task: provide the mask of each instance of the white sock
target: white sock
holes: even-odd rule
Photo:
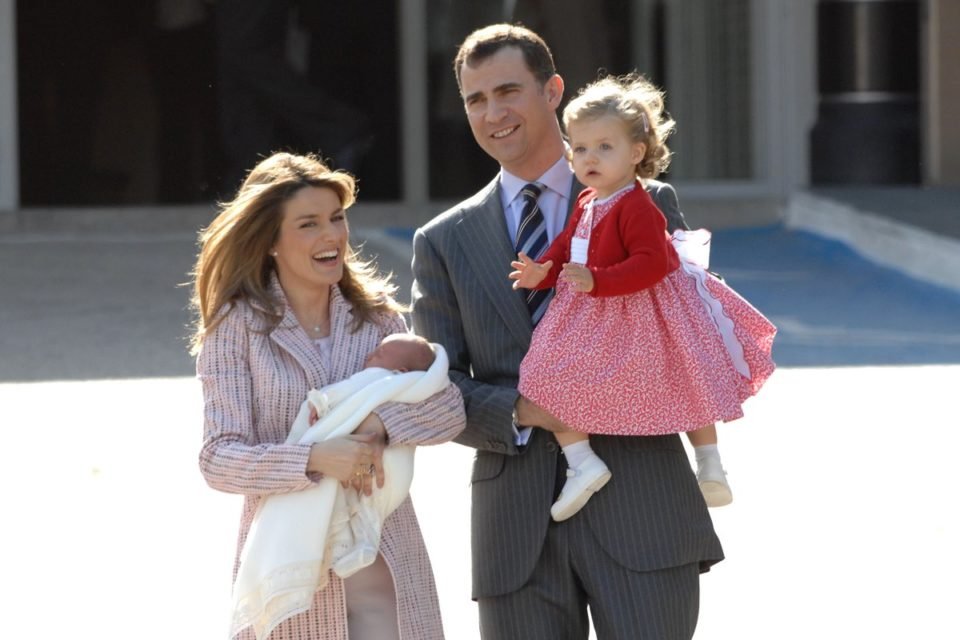
[[[562,447],[568,466],[572,468],[577,468],[583,464],[586,460],[595,455],[590,445],[589,440],[583,440]]]
[[[708,445],[702,445],[694,447],[695,456],[698,466],[702,466],[705,461],[709,459],[714,459],[718,462],[720,462],[720,456],[717,444],[710,444]]]

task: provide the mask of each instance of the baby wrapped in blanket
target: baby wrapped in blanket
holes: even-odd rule
[[[344,489],[336,478],[324,478],[315,486],[302,491],[267,496],[261,501],[241,553],[237,578],[234,584],[232,634],[252,623],[258,637],[265,637],[283,619],[309,609],[314,591],[326,587],[329,568],[343,579],[373,563],[378,552],[383,522],[407,497],[412,479],[415,446],[387,447],[383,453],[384,484],[368,496],[350,487]],[[312,443],[350,434],[376,407],[385,402],[419,402],[442,390],[449,383],[447,355],[441,346],[408,333],[388,335],[366,360],[366,368],[344,380],[309,392],[285,442],[290,443]]]

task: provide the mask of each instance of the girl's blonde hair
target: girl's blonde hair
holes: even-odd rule
[[[584,119],[593,119],[608,115],[616,116],[626,124],[632,141],[646,144],[646,151],[643,158],[636,166],[636,174],[642,178],[655,178],[669,167],[671,153],[665,142],[677,124],[664,110],[664,93],[642,75],[630,74],[621,77],[608,76],[585,86],[563,111],[563,124],[568,133],[571,124]]]
[[[249,173],[231,202],[221,203],[219,215],[198,235],[200,248],[192,275],[194,279],[191,303],[196,315],[195,330],[191,342],[191,353],[197,354],[204,340],[222,320],[226,308],[231,308],[240,300],[247,301],[255,311],[262,314],[268,332],[276,326],[283,314],[280,303],[270,291],[275,262],[269,252],[278,240],[285,204],[300,190],[306,187],[328,188],[336,193],[344,210],[355,202],[356,187],[354,178],[346,172],[331,169],[316,156],[276,153],[262,161]],[[404,309],[391,298],[396,290],[389,276],[381,277],[372,262],[362,262],[355,249],[348,245],[344,262],[343,275],[338,285],[343,295],[353,306],[353,331],[380,313]]]

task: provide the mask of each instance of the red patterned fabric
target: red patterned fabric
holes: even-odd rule
[[[555,298],[534,332],[530,348],[521,366],[519,392],[577,431],[595,434],[628,435],[653,435],[690,431],[718,421],[729,421],[743,416],[741,403],[757,392],[774,370],[771,352],[776,328],[736,292],[713,276],[706,276],[706,287],[732,322],[751,377],[739,374],[716,326],[697,290],[696,279],[682,268],[675,268],[650,286],[643,284],[625,295],[602,295],[574,292],[564,281],[557,282]],[[616,234],[629,236],[638,229],[666,236],[664,218],[641,188],[637,188],[594,207],[588,266],[595,272],[596,261],[609,266],[609,254],[597,256],[594,247],[618,245]],[[662,245],[667,257],[645,253],[643,264],[658,267],[678,258],[672,247],[657,238],[642,241],[645,252]],[[572,237],[591,197],[590,191],[578,204],[565,237]],[[644,283],[652,279],[649,270],[636,274],[635,282]],[[616,284],[622,288],[630,274],[620,272]],[[559,261],[569,261],[569,247]]]
[[[355,333],[349,333],[350,307],[334,286],[331,290],[331,335],[333,339],[333,358],[328,370],[315,347],[288,309],[279,325],[271,333],[263,332],[263,322],[250,306],[239,303],[205,341],[196,365],[204,396],[204,435],[199,467],[209,485],[217,490],[245,495],[237,549],[239,555],[261,495],[293,491],[310,486],[314,481],[305,472],[310,445],[283,445],[289,428],[308,390],[343,379],[362,369],[365,358],[387,334],[407,330],[401,315],[386,316],[381,324],[367,323]],[[412,503],[409,498],[385,521],[380,549],[394,578],[401,635],[404,640],[443,639],[435,581]],[[376,411],[385,424],[391,444],[435,444],[451,440],[466,426],[462,398],[455,384],[447,388],[420,404],[388,403]],[[283,622],[268,636],[272,640],[347,640],[347,626],[343,582],[331,572],[328,587],[316,593],[312,609]],[[254,639],[249,627],[237,636],[245,640]],[[274,292],[282,298],[282,291],[275,285]]]

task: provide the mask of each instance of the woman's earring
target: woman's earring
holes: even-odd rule
[[[276,250],[273,251],[269,254],[274,257],[277,257],[278,253]]]

